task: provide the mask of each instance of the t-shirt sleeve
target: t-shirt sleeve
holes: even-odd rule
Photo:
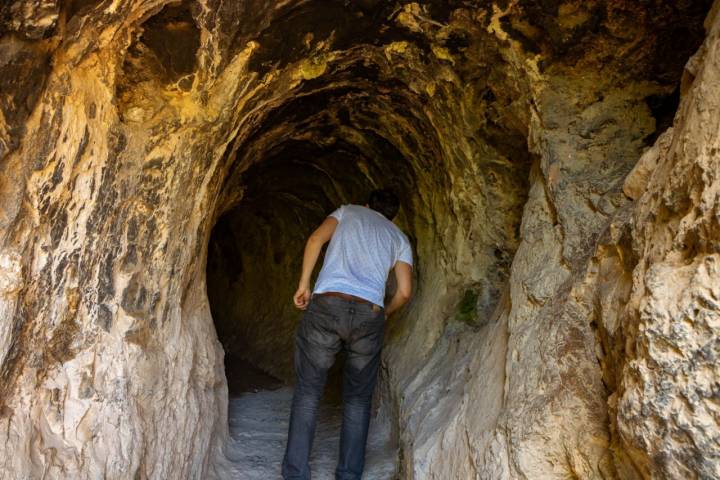
[[[329,216],[335,218],[338,222],[339,224],[342,220],[342,218],[344,211],[344,206],[341,206],[327,216]]]
[[[413,260],[412,249],[410,244],[405,238],[401,245],[396,261],[401,261],[408,264],[412,266],[413,264]]]

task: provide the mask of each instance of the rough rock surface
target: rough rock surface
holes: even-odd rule
[[[228,436],[223,348],[282,378],[291,379],[292,334],[299,317],[289,306],[304,236],[337,204],[359,200],[374,185],[391,185],[399,191],[405,204],[399,222],[415,244],[417,290],[412,304],[388,328],[379,400],[400,441],[400,477],[409,479],[520,478],[714,478],[720,476],[718,398],[720,323],[718,198],[720,149],[720,4],[711,2],[551,1],[444,2],[144,0],[88,1],[14,0],[0,7],[0,388],[0,471],[2,478],[205,478],[220,471]]]

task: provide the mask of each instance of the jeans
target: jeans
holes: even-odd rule
[[[287,445],[282,467],[283,479],[311,479],[309,460],[314,435],[319,402],[325,385],[328,369],[333,365],[336,354],[344,348],[347,355],[344,368],[342,389],[343,409],[339,459],[335,474],[337,480],[359,480],[362,475],[371,409],[371,402],[379,368],[384,331],[385,315],[384,310],[372,305],[336,297],[315,295],[311,300],[297,330],[294,360],[296,377],[296,384],[292,404]]]

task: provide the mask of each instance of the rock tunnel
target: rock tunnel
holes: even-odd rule
[[[279,478],[277,451],[284,425],[271,419],[269,444],[251,434],[264,420],[244,402],[248,386],[261,391],[254,404],[271,402],[273,391],[292,391],[294,333],[301,316],[292,305],[306,237],[339,204],[362,203],[372,188],[392,187],[402,199],[397,222],[413,243],[416,264],[413,300],[387,325],[373,427],[387,437],[365,477],[377,479],[568,479],[720,478],[720,366],[720,231],[718,224],[720,177],[720,4],[709,0],[636,2],[617,0],[380,1],[14,0],[0,6],[0,442],[0,478],[58,478]],[[337,439],[330,426],[318,434]]]

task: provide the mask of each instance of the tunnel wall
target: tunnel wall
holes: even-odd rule
[[[6,161],[13,183],[3,189],[3,244],[3,287],[2,394],[3,449],[0,469],[3,478],[199,478],[208,467],[211,452],[225,434],[226,386],[222,371],[222,354],[214,333],[204,289],[204,243],[211,224],[206,217],[208,179],[192,176],[205,162],[212,163],[215,146],[193,141],[192,119],[170,127],[166,121],[193,107],[193,100],[170,94],[162,99],[162,107],[171,109],[147,122],[123,124],[115,87],[122,68],[123,54],[131,39],[125,24],[88,16],[82,25],[68,21],[63,44],[54,46],[55,64],[45,80],[46,87],[25,125],[27,139]],[[105,12],[136,25],[159,9],[159,3]],[[20,196],[9,190],[23,185]]]
[[[265,3],[186,3],[165,11],[163,2],[112,2],[47,3],[43,9],[2,8],[2,66],[31,82],[7,84],[3,105],[0,195],[0,410],[0,470],[7,478],[206,478],[223,458],[227,393],[222,357],[205,292],[206,248],[216,219],[243,199],[242,174],[267,151],[253,136],[268,114],[325,75],[336,74],[358,55],[403,79],[405,96],[423,92],[438,101],[401,116],[376,120],[375,129],[399,134],[414,130],[415,145],[398,140],[394,146],[420,170],[443,172],[417,176],[408,207],[407,227],[417,234],[421,275],[415,301],[390,329],[384,362],[385,404],[399,429],[405,478],[618,478],[718,476],[717,425],[712,398],[717,371],[717,208],[718,34],[717,2],[707,22],[708,37],[684,73],[681,105],[673,128],[640,157],[659,120],[645,99],[669,94],[674,81],[655,82],[614,65],[600,69],[620,46],[614,43],[579,43],[589,57],[566,46],[579,38],[532,24],[533,12],[511,4],[432,18],[434,10],[410,3],[392,20],[405,37],[354,51],[339,37],[290,54],[286,62],[275,65],[259,38],[277,13]],[[640,17],[611,10],[605,28],[631,32],[619,61],[645,68],[655,35],[627,23]],[[494,53],[481,59],[502,69],[478,70],[508,89],[507,97],[468,88],[474,78],[452,45]],[[194,65],[183,52],[157,49],[157,36],[143,34],[143,27],[186,33],[181,49],[197,47]],[[512,190],[512,195],[489,197],[487,169],[498,161],[507,173],[494,191]],[[592,20],[575,2],[566,4],[559,23],[567,27]],[[490,242],[500,237],[512,259],[497,258]],[[459,307],[469,289],[474,303],[469,319]],[[637,23],[661,29],[669,14]],[[521,148],[498,140],[516,136],[530,141]],[[471,30],[469,43],[449,35]],[[420,117],[430,129],[407,128]],[[509,276],[492,276],[503,261]],[[383,85],[391,107],[399,102]],[[548,44],[533,45],[532,38],[548,38]]]
[[[642,208],[623,195],[623,181],[640,157],[660,120],[646,105],[656,86],[648,82],[619,82],[602,75],[570,68],[547,72],[542,82],[532,83],[533,112],[528,146],[540,158],[530,175],[532,185],[523,212],[519,247],[514,257],[507,291],[497,310],[473,333],[446,322],[453,313],[437,310],[436,296],[420,297],[406,318],[414,329],[391,347],[386,362],[401,428],[405,472],[412,478],[561,478],[569,472],[580,478],[644,478],[650,475],[686,476],[698,471],[715,472],[718,462],[699,460],[709,454],[707,447],[669,450],[652,458],[631,446],[661,441],[650,425],[664,424],[677,410],[657,405],[655,400],[641,401],[643,389],[634,378],[643,370],[646,382],[656,358],[640,360],[634,371],[624,371],[624,360],[606,358],[608,350],[624,358],[648,349],[652,358],[669,353],[664,333],[640,346],[633,345],[637,328],[668,331],[669,325],[639,328],[636,313],[623,313],[633,281],[639,274],[633,263],[639,254],[626,222]],[[675,383],[683,398],[702,398],[702,409],[710,409],[710,392],[701,383],[686,391],[684,379],[676,379],[669,357],[662,361],[670,377],[655,381]],[[682,425],[656,429],[674,438],[695,428],[681,421]],[[632,244],[629,250],[596,246],[596,240],[610,236],[618,243]],[[623,381],[632,384],[635,390],[624,395],[624,411],[618,407]],[[657,150],[669,141],[661,138],[649,167],[642,169],[644,177],[657,163]],[[694,345],[700,350],[712,348],[712,333]],[[441,331],[434,341],[422,344],[424,331]],[[612,270],[604,281],[598,278],[599,267]],[[613,373],[626,378],[608,382],[608,367]],[[642,298],[642,280],[636,280],[637,298]],[[616,229],[624,223],[627,237],[621,238]],[[610,339],[604,325],[607,321],[614,333]],[[443,291],[442,281],[431,290]],[[688,342],[677,348],[687,353]],[[688,67],[696,70],[696,58]]]

